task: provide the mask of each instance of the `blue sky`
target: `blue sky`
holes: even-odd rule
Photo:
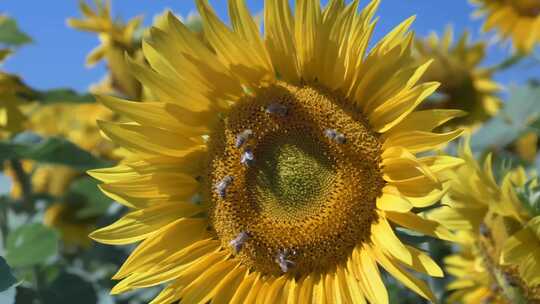
[[[7,61],[4,68],[9,71],[20,75],[32,86],[42,89],[60,87],[71,87],[83,92],[92,83],[100,79],[105,73],[104,64],[90,69],[84,67],[84,60],[88,52],[99,43],[95,35],[76,31],[66,26],[66,18],[80,16],[78,9],[78,2],[74,0],[39,1],[31,0],[2,0],[1,11],[17,19],[21,28],[31,36],[35,42],[20,49],[18,53]],[[481,34],[480,29],[482,20],[471,20],[473,8],[466,0],[440,1],[419,0],[383,0],[377,15],[380,19],[374,38],[379,38],[404,19],[412,15],[418,16],[413,28],[419,36],[427,35],[430,31],[442,32],[447,24],[454,24],[457,34],[466,29],[471,30],[474,38],[493,40],[493,34]],[[167,8],[182,16],[186,16],[195,9],[193,1],[189,0],[113,0],[113,11],[115,15],[125,19],[142,14],[147,25],[151,23],[154,16]],[[508,71],[497,75],[497,79],[504,83],[522,83],[528,78],[540,75],[540,65],[529,60]],[[509,54],[509,48],[493,43],[488,50],[490,54],[485,63],[489,65],[500,61]],[[227,19],[226,0],[210,0],[221,18]],[[253,12],[260,12],[263,7],[263,0],[247,0],[248,5]],[[366,0],[360,2],[365,4]]]

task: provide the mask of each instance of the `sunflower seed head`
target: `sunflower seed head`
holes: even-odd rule
[[[247,142],[253,135],[253,131],[251,129],[247,129],[237,135],[235,145],[236,148],[239,148]]]
[[[237,237],[229,242],[229,244],[233,249],[236,254],[241,250],[244,244],[249,237],[249,233],[245,231],[243,231],[239,233]]]
[[[272,114],[283,117],[287,115],[288,110],[286,106],[277,103],[273,103],[269,105],[268,105],[266,109],[266,113],[271,114]]]
[[[217,183],[216,187],[216,191],[218,194],[220,198],[225,198],[227,189],[233,181],[233,177],[228,175],[221,180],[221,181]]]

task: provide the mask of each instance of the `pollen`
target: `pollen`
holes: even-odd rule
[[[277,275],[283,274],[300,275],[316,271],[323,271],[347,260],[355,246],[369,240],[371,224],[376,220],[375,203],[384,185],[381,172],[381,144],[377,134],[370,129],[367,121],[348,99],[339,94],[325,90],[315,85],[292,86],[281,82],[268,87],[260,88],[236,103],[210,135],[208,172],[205,176],[208,191],[206,197],[210,204],[211,227],[225,248],[229,248],[248,267],[266,274]],[[244,239],[238,231],[249,231],[249,240]],[[249,129],[249,136],[244,136]]]

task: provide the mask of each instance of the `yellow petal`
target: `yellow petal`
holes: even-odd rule
[[[500,262],[504,265],[514,264],[518,264],[524,259],[525,259],[530,252],[531,245],[539,242],[537,238],[531,230],[527,228],[524,228],[513,235],[505,241],[501,254]]]
[[[117,166],[113,167],[98,169],[91,170],[87,172],[89,175],[98,180],[107,183],[111,183],[134,179],[138,178],[142,175],[140,174],[130,167],[124,164],[118,164]]]
[[[170,11],[166,13],[165,23],[163,27],[159,29],[151,28],[151,39],[145,41],[150,45],[167,61],[176,69],[178,77],[182,77],[185,84],[183,92],[189,96],[195,93],[202,93],[190,88],[196,87],[201,88],[207,87],[202,92],[212,101],[217,101],[222,99],[229,100],[234,100],[244,93],[239,81],[235,78],[224,64],[217,58],[215,53],[194,33],[181,22]],[[192,102],[187,98],[182,98],[181,102]]]
[[[404,181],[416,178],[428,179],[434,183],[440,183],[438,178],[428,164],[417,159],[413,154],[402,148],[398,147],[393,147],[383,152],[383,161],[382,165],[384,174],[383,178],[390,183],[396,181]]]
[[[412,263],[412,256],[408,249],[404,245],[395,234],[392,228],[382,214],[379,218],[378,223],[372,224],[371,233],[371,239],[377,246],[393,256],[399,257],[399,259],[404,261],[408,263]],[[398,213],[401,214],[409,214],[407,213]]]
[[[212,300],[212,304],[229,304],[236,292],[242,282],[246,279],[247,269],[242,266],[238,266],[229,273],[221,282],[215,289],[215,295]]]
[[[434,277],[443,277],[444,275],[442,269],[438,266],[436,262],[431,259],[428,255],[421,251],[413,247],[406,245],[407,249],[410,251],[412,258],[412,264],[404,264],[418,272],[424,273]]]
[[[381,275],[376,263],[366,249],[360,249],[358,248],[353,251],[353,255],[356,255],[357,271],[362,286],[370,303],[377,304],[388,304],[389,302],[387,289],[381,278]]]
[[[299,303],[298,300],[298,296],[299,290],[298,285],[296,279],[291,279],[287,281],[289,282],[285,288],[287,289],[287,295],[286,304],[295,304]]]
[[[390,259],[389,259],[380,251],[376,248],[372,248],[371,252],[380,264],[393,276],[400,282],[421,296],[430,301],[434,303],[436,302],[435,297],[427,285],[421,280],[413,276],[406,271],[400,267]]]
[[[273,71],[273,67],[270,61],[269,56],[262,41],[260,32],[258,27],[251,16],[249,11],[246,6],[245,1],[241,0],[229,0],[229,13],[232,25],[235,32],[246,41],[247,41],[252,48],[252,52],[256,54],[261,62],[271,71]]]
[[[188,219],[184,218],[176,221],[162,228],[162,229],[145,240],[134,250],[112,279],[120,279],[134,272],[147,270],[156,266],[158,262],[178,252],[196,242],[203,239],[207,233],[206,229],[208,225],[207,219]]]
[[[435,110],[428,110],[416,111],[412,113],[403,120],[389,131],[390,133],[395,132],[419,131],[423,131],[428,132],[454,118],[465,116],[466,112],[459,110],[445,110],[437,109]],[[388,137],[390,135],[386,134],[384,136]]]
[[[345,279],[345,283],[347,287],[349,290],[351,297],[351,303],[356,304],[366,304],[366,301],[363,293],[360,287],[360,283],[356,280],[355,276],[351,272],[353,271],[348,268],[347,266],[347,272],[346,270],[343,274],[343,278]]]
[[[439,87],[439,83],[432,82],[430,83],[423,83],[409,90],[403,92],[397,95],[393,98],[382,104],[370,113],[369,119],[374,129],[381,133],[384,133],[401,122],[406,117],[422,102],[429,96]]]
[[[294,34],[296,45],[296,51],[298,58],[299,69],[304,79],[308,80],[312,80],[318,75],[317,64],[318,59],[317,56],[318,36],[317,36],[322,20],[321,16],[320,5],[318,2],[309,0],[300,0],[296,2],[295,21],[295,29]]]
[[[411,196],[405,196],[406,198],[414,207],[419,208],[424,208],[432,205],[440,201],[445,194],[446,194],[450,187],[445,185],[443,189],[433,189],[430,193],[420,196],[415,197]]]
[[[174,106],[156,102],[133,102],[110,96],[98,96],[97,100],[115,112],[123,115],[142,125],[146,125],[175,130],[188,136],[200,136],[209,132],[208,126],[198,126],[184,124],[179,116],[174,115],[166,109]]]
[[[164,288],[149,304],[156,304],[173,303],[179,300],[180,298],[180,292],[184,286],[177,282],[173,282],[173,283]]]
[[[182,301],[186,303],[195,303],[204,304],[211,300],[222,283],[223,280],[224,282],[231,271],[234,275],[233,268],[239,263],[232,260],[225,260],[212,265],[208,265],[207,269],[182,291]]]
[[[321,304],[329,304],[326,297],[325,279],[326,275],[322,274],[319,275],[318,274],[313,287],[313,299],[317,302]]]
[[[230,301],[230,304],[241,304],[243,303],[254,286],[255,282],[257,278],[257,274],[253,273],[248,274],[250,275],[245,276],[245,277],[241,282],[240,284],[234,292],[234,294]]]
[[[202,211],[203,209],[191,203],[179,203],[161,204],[129,213],[117,221],[110,225],[95,231],[90,236],[91,238],[102,243],[114,245],[122,245],[131,243],[145,239],[163,227],[180,218],[191,216]]]
[[[165,173],[160,173],[141,175],[139,177],[112,183],[103,184],[99,186],[102,191],[110,197],[119,201],[139,207],[143,208],[156,201],[172,201],[176,200],[185,201],[192,197],[199,186],[198,182],[193,178],[181,173]]]
[[[451,241],[455,241],[455,238],[450,231],[449,231],[439,223],[435,221],[429,220],[421,217],[412,212],[404,213],[392,212],[388,211],[384,213],[389,220],[408,229],[445,240]]]
[[[264,299],[262,299],[264,304],[283,303],[286,298],[288,297],[285,288],[287,281],[287,277],[281,276],[271,282],[270,284],[267,291],[266,291]]]
[[[136,272],[124,279],[113,288],[112,292],[115,293],[123,292],[130,289],[152,287],[172,280],[181,281],[182,291],[215,264],[226,260],[226,253],[217,251],[216,246],[212,246],[200,247],[184,256],[183,260],[179,260],[179,264],[167,264],[168,268],[164,271],[156,271],[157,267],[150,268],[149,270]]]
[[[267,81],[272,80],[274,76],[273,67],[267,62],[262,54],[258,54],[256,49],[249,46],[248,42],[241,38],[237,33],[233,32],[222,22],[217,17],[208,4],[206,0],[197,0],[197,6],[203,22],[203,28],[205,37],[215,50],[220,60],[231,70],[232,74],[238,76],[240,80],[249,86],[256,87],[263,81]]]
[[[187,154],[191,150],[202,144],[202,140],[196,140],[188,138],[183,135],[162,129],[148,126],[142,126],[130,124],[123,124],[98,121],[98,125],[102,129],[104,133],[116,143],[121,146],[136,153],[140,153],[149,155],[153,155],[157,154],[166,156],[181,157]]]
[[[298,66],[294,41],[293,31],[295,27],[293,18],[289,6],[288,1],[284,0],[270,0],[265,2],[264,14],[265,36],[265,43],[276,70],[284,80],[294,83],[298,82],[299,78]]]
[[[405,198],[398,193],[392,193],[384,192],[383,188],[383,194],[378,198],[376,202],[377,208],[382,210],[389,211],[402,212],[406,212],[410,211],[413,207],[411,203]]]
[[[393,146],[401,146],[407,149],[412,153],[418,153],[439,148],[458,137],[463,133],[463,130],[458,129],[447,133],[434,133],[421,131],[417,131],[398,133],[386,139],[383,145],[383,150]]]
[[[410,27],[417,17],[411,16],[405,20],[397,26],[382,39],[379,42],[375,47],[375,51],[379,53],[384,53],[398,45],[402,44],[405,38]]]
[[[264,279],[260,277],[261,276],[257,274],[257,275],[254,282],[245,299],[239,299],[242,301],[238,303],[256,303],[256,299],[260,299],[260,292],[264,283]]]
[[[333,281],[334,285],[333,288],[334,294],[334,298],[339,301],[335,303],[353,303],[353,300],[348,288],[346,279],[345,277],[343,268],[338,266],[335,273],[333,275]]]
[[[316,277],[312,274],[310,274],[306,276],[302,280],[298,282],[299,289],[298,298],[298,303],[312,303],[313,299],[313,291],[315,283],[314,281]]]

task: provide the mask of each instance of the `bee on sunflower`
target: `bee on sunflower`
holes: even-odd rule
[[[484,31],[497,30],[502,39],[511,39],[514,47],[518,52],[526,54],[530,53],[538,42],[540,42],[540,2],[536,0],[471,0],[471,3],[477,6],[476,16],[485,16],[486,18],[483,28]]]
[[[441,38],[435,32],[424,39],[417,39],[415,45],[415,55],[420,62],[424,62],[430,58],[434,59],[433,63],[423,76],[423,80],[440,82],[441,86],[437,90],[438,96],[429,102],[423,104],[423,108],[436,108],[460,109],[468,113],[468,115],[454,120],[453,124],[474,128],[496,114],[501,106],[501,101],[496,94],[502,89],[493,79],[493,69],[479,67],[485,57],[486,45],[483,41],[471,43],[469,39],[469,33],[465,31],[459,38],[457,42],[454,42],[454,33],[452,27],[448,27]]]
[[[498,184],[493,174],[491,157],[489,155],[482,166],[476,161],[467,142],[460,148],[460,156],[465,160],[465,164],[457,170],[450,173],[452,182],[447,196],[442,201],[450,207],[430,212],[428,218],[439,221],[458,233],[461,249],[459,253],[446,258],[447,271],[456,277],[455,281],[448,286],[453,292],[449,302],[478,303],[535,303],[540,300],[540,202],[538,195],[540,189],[536,177],[529,178],[523,169],[519,168],[507,173]]]
[[[380,275],[379,265],[405,285],[426,299],[436,301],[427,284],[409,272],[407,268],[431,276],[443,276],[442,271],[426,253],[402,243],[395,231],[394,225],[443,239],[453,239],[453,235],[438,222],[427,219],[415,209],[433,205],[444,195],[447,171],[461,164],[462,159],[441,155],[415,155],[435,150],[461,135],[461,129],[435,134],[432,129],[463,113],[458,110],[414,110],[418,105],[437,89],[439,83],[419,81],[432,61],[420,63],[412,56],[413,34],[408,30],[414,18],[405,20],[368,51],[375,23],[372,19],[380,1],[372,1],[359,13],[357,0],[347,5],[341,0],[331,0],[324,9],[314,0],[296,1],[294,18],[287,0],[270,0],[265,3],[263,37],[242,0],[230,0],[228,4],[232,28],[220,21],[205,0],[197,1],[205,38],[210,48],[172,14],[168,13],[152,28],[143,43],[143,50],[150,67],[128,60],[131,72],[157,99],[137,102],[106,96],[97,97],[109,108],[133,121],[126,123],[99,122],[104,135],[131,153],[116,167],[89,171],[91,175],[103,182],[101,191],[133,210],[116,222],[91,234],[94,240],[114,246],[141,242],[113,278],[121,281],[112,290],[113,294],[163,284],[167,285],[152,303],[207,303],[252,303],[256,301],[270,303],[388,303],[388,293]]]

